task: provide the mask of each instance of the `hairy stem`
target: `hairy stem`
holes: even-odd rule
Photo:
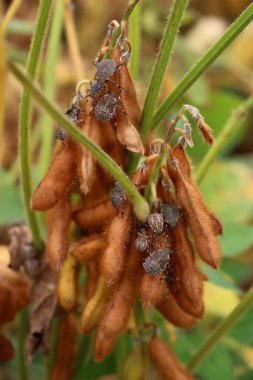
[[[101,165],[105,167],[119,182],[121,184],[132,200],[133,204],[133,209],[137,217],[140,221],[144,221],[148,218],[149,212],[149,207],[147,202],[140,194],[132,182],[128,178],[124,172],[116,163],[112,158],[90,139],[86,136],[64,115],[47,99],[37,86],[34,85],[33,81],[27,76],[13,63],[9,61],[9,69],[12,73],[22,84],[28,93],[34,97],[35,99],[50,116],[65,130],[66,130],[71,137],[81,144],[94,155]]]
[[[30,131],[31,109],[31,98],[25,89],[21,99],[20,109],[19,142],[19,151],[21,170],[22,190],[25,208],[33,238],[33,242],[37,250],[43,250],[43,243],[41,237],[37,218],[35,213],[30,209],[31,187],[32,189],[31,180],[31,168],[30,145],[29,137]],[[53,2],[50,0],[42,0],[39,7],[36,25],[29,54],[27,60],[27,66],[26,66],[29,77],[33,79],[35,77],[43,44],[47,29],[51,7]]]
[[[136,5],[136,6],[129,19],[129,38],[131,45],[132,49],[130,61],[129,66],[129,70],[134,80],[138,79],[139,68],[140,54],[140,24],[141,8],[140,3]]]
[[[240,302],[224,321],[223,321],[209,337],[207,340],[200,348],[190,360],[188,364],[188,369],[193,371],[199,366],[206,356],[210,353],[223,337],[246,312],[253,303],[253,286],[244,296]]]
[[[55,98],[56,88],[56,69],[57,59],[59,51],[60,39],[62,30],[63,20],[63,5],[61,0],[56,2],[48,43],[47,54],[44,65],[44,73],[43,78],[44,88],[44,92],[47,97],[52,100]],[[38,127],[41,132],[42,142],[40,153],[39,168],[39,177],[43,177],[49,164],[51,155],[53,135],[52,120],[48,114],[44,112],[40,118]]]
[[[253,97],[250,97],[236,108],[233,112],[231,116],[230,116],[221,132],[213,145],[209,150],[200,164],[196,172],[196,180],[198,184],[202,181],[208,170],[213,162],[219,154],[224,146],[227,142],[236,132],[248,115],[250,109],[253,105]]]
[[[208,50],[188,72],[181,80],[176,87],[165,100],[161,104],[156,112],[152,121],[152,128],[154,128],[162,121],[165,116],[167,116],[171,108],[179,99],[197,80],[205,70],[206,71],[209,67],[223,52],[235,39],[246,27],[253,19],[253,4],[251,4],[238,18],[227,30],[221,38]]]

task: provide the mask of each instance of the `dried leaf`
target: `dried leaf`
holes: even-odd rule
[[[76,170],[76,144],[71,141],[66,141],[66,143],[60,145],[54,156],[51,164],[46,175],[32,195],[31,204],[31,209],[38,211],[43,211],[47,210],[51,208],[64,197],[69,191],[75,178]]]
[[[71,219],[71,206],[68,197],[65,196],[52,208],[48,211],[46,216],[47,220],[46,220],[48,235],[48,239],[46,245],[45,253],[48,260],[53,270],[59,270],[67,254],[69,242],[68,236],[68,232],[69,226]]]
[[[26,341],[26,346],[25,350],[27,361],[30,362],[38,349],[45,353],[49,352],[49,334],[52,320],[55,310],[57,302],[57,294],[56,289],[57,277],[57,273],[51,269],[50,265],[45,263],[42,267],[41,274],[34,279],[31,289],[31,296],[34,306],[30,318],[29,334]]]
[[[197,251],[203,260],[208,264],[215,268],[217,268],[220,262],[221,256],[221,252],[219,244],[215,236],[213,224],[209,214],[207,214],[206,209],[203,205],[199,191],[196,185],[186,177],[183,174],[181,170],[181,166],[189,162],[184,154],[181,153],[180,161],[177,157],[177,152],[182,149],[179,145],[172,151],[172,157],[177,160],[176,166],[171,163],[171,156],[168,160],[168,168],[169,174],[174,183],[176,190],[177,201],[185,212],[190,229],[194,238]]]

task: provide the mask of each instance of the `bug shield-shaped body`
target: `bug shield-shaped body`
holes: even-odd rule
[[[99,120],[103,122],[108,122],[112,119],[114,118],[117,105],[118,105],[118,96],[115,92],[110,92],[99,99],[95,106],[95,117]]]
[[[160,206],[160,211],[163,216],[165,222],[171,226],[172,228],[176,227],[176,225],[181,215],[180,211],[180,207],[173,203],[166,203],[161,205]]]
[[[145,272],[151,276],[155,276],[159,274],[164,271],[169,262],[171,252],[173,251],[169,248],[164,248],[166,249],[159,249],[154,251],[151,255],[147,257],[143,263],[143,265]]]
[[[114,187],[111,192],[111,202],[114,208],[119,209],[120,207],[123,203],[125,199],[125,192],[123,188],[119,183],[120,182],[116,182]]]
[[[150,227],[155,234],[161,234],[163,230],[163,226],[164,222],[163,216],[159,213],[151,213],[148,218],[148,223]]]
[[[96,73],[95,76],[100,80],[98,81],[104,82],[108,79],[113,75],[117,68],[117,64],[115,60],[111,59],[104,59],[95,64],[96,69]]]
[[[143,252],[148,248],[148,238],[145,230],[143,228],[138,234],[138,236],[136,240],[135,241],[135,246],[138,251]]]
[[[98,80],[94,80],[90,82],[90,86],[87,91],[88,95],[88,96],[93,97],[97,94],[104,89],[105,85],[104,81]]]

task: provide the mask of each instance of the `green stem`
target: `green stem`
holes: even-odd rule
[[[174,0],[173,6],[164,34],[161,44],[160,50],[155,64],[153,74],[150,82],[145,101],[140,121],[139,129],[141,138],[144,144],[148,133],[151,128],[152,124],[152,118],[154,113],[154,109],[157,102],[160,90],[161,85],[166,71],[169,59],[170,59],[174,42],[179,29],[184,10],[187,4],[188,0]],[[132,173],[135,169],[138,163],[139,157],[138,155],[132,155],[129,163],[128,170],[129,173]]]
[[[48,99],[52,100],[55,98],[56,88],[56,66],[60,43],[60,39],[62,30],[63,22],[63,1],[57,1],[55,6],[54,15],[51,28],[50,33],[48,44],[47,55],[45,60],[43,81],[44,85],[44,92]],[[44,176],[47,169],[49,165],[51,155],[53,135],[52,120],[48,114],[44,112],[39,122],[39,127],[41,131],[42,137],[42,144],[40,153],[39,168],[38,170],[40,178]]]
[[[135,0],[131,3],[130,3],[123,17],[122,16],[122,20],[127,21],[134,10],[136,6],[139,2],[141,0]],[[115,31],[114,36],[111,45],[111,47],[107,53],[105,54],[105,58],[109,58],[111,55],[112,49],[113,49],[115,45],[117,40],[121,33],[121,27],[120,27]]]
[[[140,134],[143,142],[145,142],[148,132],[150,129],[155,106],[156,105],[160,89],[167,67],[169,59],[171,56],[173,45],[180,26],[181,20],[186,6],[188,1],[186,0],[175,0],[173,6],[165,31],[164,36],[162,40],[160,49],[149,86],[143,109],[141,118],[140,123]]]
[[[234,325],[245,313],[250,306],[252,305],[253,301],[253,286],[244,296],[240,302],[230,314],[216,329],[203,345],[191,359],[187,366],[189,370],[194,371],[200,364],[203,360],[218,343],[221,339]]]
[[[130,61],[129,66],[129,70],[134,80],[138,79],[139,68],[140,48],[140,24],[141,8],[140,4],[137,4],[129,19],[129,38],[131,45],[132,49]]]
[[[236,132],[242,123],[246,118],[248,114],[249,110],[253,105],[253,97],[251,97],[245,101],[238,107],[234,110],[232,114],[227,121],[224,127],[216,140],[214,144],[209,150],[200,164],[196,172],[196,180],[198,184],[202,181],[208,170],[210,166],[219,154],[224,146],[227,142]]]
[[[133,209],[136,216],[140,221],[144,221],[148,218],[149,212],[149,208],[148,204],[138,191],[133,183],[128,178],[124,172],[109,155],[105,152],[90,139],[86,136],[64,115],[59,111],[53,103],[46,98],[39,88],[35,85],[31,79],[27,76],[13,63],[9,61],[9,69],[12,73],[22,84],[28,93],[33,96],[36,100],[51,117],[75,140],[81,144],[94,155],[99,162],[119,181],[132,200],[133,204]]]
[[[152,169],[147,186],[146,186],[144,194],[145,198],[149,203],[151,205],[154,200],[153,197],[152,190],[152,186],[156,189],[157,184],[160,174],[160,169],[163,164],[168,152],[166,144],[164,144],[161,149],[160,155],[158,157]]]
[[[175,103],[190,87],[200,77],[202,73],[208,69],[211,64],[215,61],[253,19],[253,4],[251,4],[238,18],[227,30],[221,38],[211,47],[187,73],[178,84],[174,90],[170,94],[161,104],[156,112],[152,121],[152,128],[154,128],[162,121],[165,116],[167,116],[171,108]]]
[[[41,251],[43,248],[43,242],[41,238],[38,222],[36,215],[30,208],[31,188],[32,188],[31,181],[31,168],[30,145],[29,137],[30,131],[31,107],[31,98],[25,89],[21,98],[20,111],[19,145],[19,152],[21,168],[22,192],[23,194],[24,204],[28,220],[31,230],[34,244],[37,250]],[[51,0],[42,0],[39,7],[36,25],[27,61],[27,73],[32,80],[35,77],[42,48],[47,29],[52,2]]]
[[[28,310],[27,308],[23,308],[19,313],[18,333],[17,352],[17,359],[18,367],[19,379],[22,380],[27,380],[28,378],[27,370],[25,362],[25,342],[27,326],[28,316]]]

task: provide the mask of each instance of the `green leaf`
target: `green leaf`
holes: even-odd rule
[[[247,311],[233,328],[228,335],[243,344],[245,344],[251,346],[253,345],[253,336],[252,332],[253,320],[253,307],[252,305],[248,311]]]
[[[237,223],[245,223],[252,217],[253,211],[253,172],[248,166],[236,161],[232,161],[220,160],[222,161],[215,162],[209,170],[208,174],[204,179],[201,185],[201,188],[208,206],[221,218],[222,222]]]
[[[20,192],[18,188],[11,185],[7,183],[4,180],[6,173],[3,169],[0,172],[0,211],[1,209],[0,216],[0,223],[2,224],[13,221],[17,220],[21,220],[25,218],[24,212],[23,210]]]
[[[240,224],[230,223],[226,223],[223,225],[224,229],[224,234],[219,239],[222,249],[222,253],[223,257],[235,256],[249,248],[253,245],[253,226]]]
[[[201,269],[207,276],[209,281],[214,284],[223,288],[230,289],[234,291],[239,294],[242,291],[227,277],[224,274],[221,270],[215,270],[208,266],[204,264],[201,265]]]
[[[224,260],[222,260],[221,267],[222,270],[227,273],[233,278],[236,283],[240,283],[246,281],[252,274],[252,267],[250,267],[247,263],[241,262],[236,259],[232,258],[224,258]]]

